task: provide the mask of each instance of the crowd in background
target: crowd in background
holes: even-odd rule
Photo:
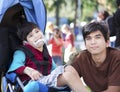
[[[76,52],[82,49],[85,49],[84,46],[82,34],[82,22],[81,25],[75,26],[74,27],[74,23],[68,24],[64,24],[60,27],[57,26],[53,23],[48,21],[47,24],[45,32],[46,44],[47,42],[48,49],[50,54],[57,65],[61,65],[68,62],[69,60],[70,62],[70,55],[71,55]],[[98,12],[97,17],[96,19],[91,20],[91,22],[96,21],[97,21],[101,22],[106,23],[107,26],[110,27],[107,22],[108,22],[108,19],[112,16],[114,15],[110,15],[108,11],[106,10],[102,10]],[[120,28],[118,28],[117,29],[117,33],[116,31],[114,36],[110,36],[110,45],[111,47],[120,48],[120,43],[119,45],[120,41]],[[115,18],[116,17],[114,20],[116,23],[117,24],[113,26],[118,26],[120,27],[120,23],[119,21],[120,19],[118,15],[120,15],[119,12],[120,14],[120,2],[116,2],[118,6],[118,8],[117,8],[115,13],[114,14]]]
[[[63,64],[68,62],[69,61],[69,57],[72,53],[76,51],[75,44],[75,35],[73,31],[69,25],[67,24],[62,25],[62,27],[60,28],[55,25],[51,22],[48,22],[47,25],[45,33],[45,37],[47,42],[49,52],[52,57],[52,58],[57,65],[63,65]]]

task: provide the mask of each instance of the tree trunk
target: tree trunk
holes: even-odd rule
[[[78,6],[78,0],[75,0],[75,12],[74,25],[74,29],[76,25],[76,21],[78,17],[78,10],[77,12]]]
[[[56,8],[56,25],[59,26],[59,4]]]

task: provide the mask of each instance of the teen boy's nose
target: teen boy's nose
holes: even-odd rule
[[[96,42],[95,38],[92,38],[91,40],[91,44],[95,44]]]

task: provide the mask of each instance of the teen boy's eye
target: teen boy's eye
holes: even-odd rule
[[[87,35],[86,40],[91,40],[91,38],[92,37],[88,36]]]
[[[95,38],[97,39],[101,38],[101,35],[96,35]]]
[[[102,38],[100,36],[96,36],[97,39]]]

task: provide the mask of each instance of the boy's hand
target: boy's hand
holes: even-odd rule
[[[29,67],[27,67],[24,69],[24,73],[28,75],[32,80],[37,80],[43,75],[38,71]]]

